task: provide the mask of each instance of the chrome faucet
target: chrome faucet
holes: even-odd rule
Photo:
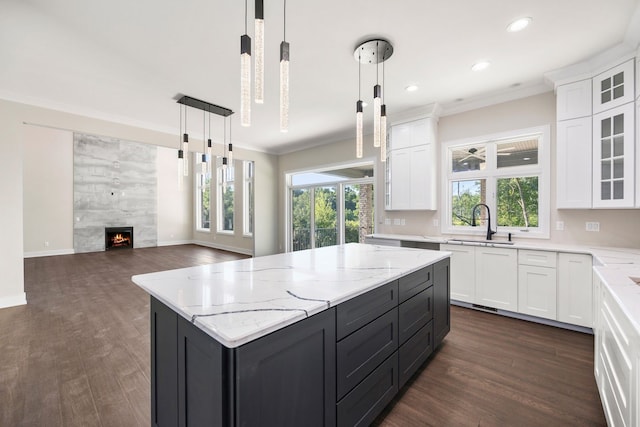
[[[492,231],[490,227],[491,227],[491,217],[490,210],[489,206],[483,203],[479,203],[481,204],[476,204],[472,209],[472,223],[471,225],[475,227],[476,225],[476,221],[475,216],[476,210],[478,207],[483,206],[486,208],[488,216],[487,225],[487,229],[486,240],[492,240],[492,235],[497,233],[495,232],[497,231]]]

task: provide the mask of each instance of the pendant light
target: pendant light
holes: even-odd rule
[[[182,183],[182,177],[184,173],[184,153],[183,149],[182,130],[182,123],[183,107],[184,106],[180,105],[179,114],[180,115],[179,122],[180,123],[179,128],[178,163],[178,168],[179,182]]]
[[[184,122],[185,124],[183,138],[182,148],[184,156],[183,159],[183,175],[188,177],[189,173],[189,150],[188,146],[189,140],[189,136],[187,132],[187,122],[188,110],[185,106],[184,113]]]
[[[264,0],[255,0],[255,75],[254,96],[256,104],[264,104]]]
[[[380,128],[381,106],[381,97],[382,89],[378,82],[378,70],[379,68],[377,60],[376,63],[376,83],[374,86],[373,102],[374,104],[374,147],[380,147]],[[379,44],[376,40],[376,58],[380,57],[379,56]]]
[[[201,157],[201,174],[205,175],[207,171],[206,140],[206,110],[203,110],[203,151]]]
[[[247,0],[245,0],[245,34],[241,36],[241,105],[240,109],[241,117],[241,125],[247,127],[251,124],[251,72],[251,39],[247,34]]]
[[[233,153],[232,140],[231,135],[232,127],[231,116],[229,116],[229,138],[227,155],[228,161],[229,166],[233,166]]]
[[[379,63],[383,63],[383,86],[384,84],[384,62],[392,56],[393,52],[393,47],[387,40],[381,39],[372,39],[359,44],[354,51],[354,57],[359,63],[358,85],[359,99],[360,95],[361,78],[360,69],[361,64],[372,64],[376,66],[376,83],[374,87],[374,147],[380,147],[382,152],[381,157],[381,161],[386,161],[387,126],[386,109],[386,105],[383,105],[383,87],[379,84],[378,75]],[[360,145],[362,142],[362,110],[363,104],[360,98],[356,104],[356,156],[360,159],[362,152]]]
[[[361,99],[361,95],[360,91],[361,87],[361,59],[359,54],[358,63],[358,100],[356,103],[356,158],[362,158],[363,154],[363,104]]]
[[[384,91],[382,94],[382,101],[380,119],[380,152],[381,162],[386,162],[387,154],[387,125],[386,106],[384,102]],[[383,60],[382,65],[382,78],[383,86],[384,88],[385,69]]]
[[[209,130],[208,134],[209,136],[207,140],[207,174],[211,174],[212,151],[211,127],[211,113],[210,111],[208,116],[209,126]]]
[[[286,40],[286,0],[284,0],[283,17],[283,40],[280,45],[280,128],[281,132],[288,132],[289,112],[289,59],[290,49],[289,44]]]

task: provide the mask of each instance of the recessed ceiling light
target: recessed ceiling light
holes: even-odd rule
[[[418,90],[418,86],[416,85],[410,85],[404,88],[408,92],[413,92]]]
[[[490,63],[487,61],[480,61],[476,63],[470,68],[474,71],[480,71],[484,70],[490,66]]]
[[[533,18],[527,17],[523,18],[521,18],[514,21],[507,27],[507,31],[510,32],[516,32],[520,31],[524,29],[531,23],[532,19]]]

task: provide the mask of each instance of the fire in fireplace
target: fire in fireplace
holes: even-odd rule
[[[120,249],[133,248],[133,227],[105,227],[105,250]]]

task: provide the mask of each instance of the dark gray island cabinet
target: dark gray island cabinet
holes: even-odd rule
[[[228,348],[152,296],[151,301],[151,395],[152,425],[159,426],[349,426],[370,424],[418,369],[422,366],[450,330],[449,258],[445,259],[399,278],[269,334],[234,348]]]

